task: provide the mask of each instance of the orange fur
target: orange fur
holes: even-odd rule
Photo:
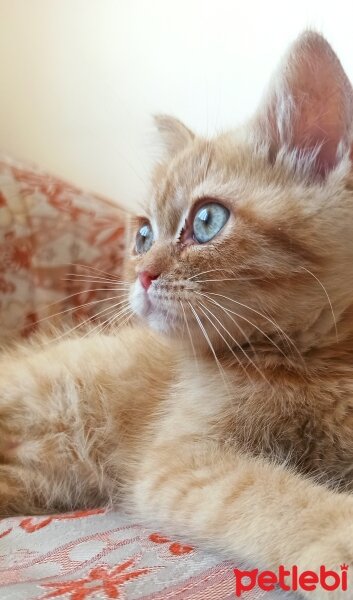
[[[154,243],[147,253],[138,255],[131,240],[131,256],[126,266],[126,279],[131,282],[130,303],[139,320],[117,332],[36,343],[4,353],[0,362],[0,510],[2,514],[43,512],[118,502],[144,516],[189,534],[231,556],[237,554],[275,570],[280,563],[318,570],[319,564],[337,568],[344,562],[353,567],[353,497],[348,493],[353,487],[353,268],[353,204],[351,154],[353,111],[352,89],[334,53],[322,37],[307,32],[294,45],[255,118],[241,128],[209,140],[197,137],[177,120],[160,116],[156,122],[165,140],[167,156],[156,168],[146,217],[131,220],[132,237],[148,218],[154,230]],[[207,200],[222,203],[229,211],[229,221],[208,244],[196,244],[190,235],[194,213]],[[157,276],[146,293],[137,276],[143,271]],[[322,590],[307,595],[314,600],[326,597]],[[343,599],[339,591],[329,597]]]

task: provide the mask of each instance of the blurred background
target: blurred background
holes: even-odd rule
[[[298,0],[294,2],[271,0],[92,0],[0,0],[0,151],[35,163],[87,189],[103,194],[131,207],[143,198],[146,192],[150,165],[159,154],[150,114],[161,112],[176,115],[198,132],[210,135],[237,124],[254,110],[272,72],[289,43],[306,27],[313,27],[324,33],[338,54],[349,76],[353,80],[353,1]]]

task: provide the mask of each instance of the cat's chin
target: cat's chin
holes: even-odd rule
[[[174,328],[170,326],[172,325],[166,319],[161,317],[162,316],[157,314],[153,312],[144,320],[150,328],[159,333],[166,334],[171,334],[174,332]]]
[[[151,306],[149,309],[147,314],[138,314],[142,322],[148,325],[151,329],[155,331],[169,336],[175,338],[180,337],[179,335],[183,326],[182,322],[178,316],[179,315],[174,315],[167,311],[155,309]]]
[[[147,324],[152,329],[160,333],[172,335],[176,337],[182,325],[182,321],[179,315],[169,308],[164,308],[149,298],[147,294],[136,288],[130,296],[130,305],[135,315],[139,317],[141,321]]]
[[[149,297],[136,282],[132,288],[130,292],[129,299],[129,303],[132,310],[137,316],[144,320],[147,320],[150,314],[153,313],[153,307],[151,301]]]

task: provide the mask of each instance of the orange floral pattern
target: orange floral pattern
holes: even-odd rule
[[[101,566],[91,569],[87,577],[70,581],[43,584],[43,587],[50,588],[57,588],[41,598],[44,600],[69,594],[70,600],[84,600],[96,592],[103,592],[104,597],[111,599],[120,598],[121,594],[120,586],[126,582],[151,572],[151,568],[144,568],[126,572],[126,570],[135,565],[135,560],[131,559],[109,570],[106,566]]]
[[[171,554],[179,556],[180,555],[192,553],[194,549],[191,545],[180,544],[179,542],[172,542],[169,538],[162,536],[159,534],[154,533],[149,535],[149,539],[153,542],[157,544],[169,544],[169,550]]]
[[[10,340],[17,336],[26,337],[41,326],[67,323],[71,325],[90,318],[99,318],[99,312],[110,305],[103,300],[112,296],[107,290],[112,283],[102,282],[94,268],[119,277],[124,253],[125,214],[117,205],[101,197],[86,193],[71,185],[38,170],[25,167],[11,160],[0,157],[0,343]]]
[[[29,517],[25,518],[20,521],[19,526],[28,533],[32,533],[47,526],[54,520],[60,520],[75,519],[87,516],[100,514],[104,514],[104,509],[94,509],[90,510],[77,511],[73,513],[68,513],[60,515],[54,515],[37,519],[33,517]]]
[[[205,600],[230,599],[234,592],[233,563],[223,561],[215,555],[202,552],[186,543],[175,540],[171,537],[152,532],[121,513],[103,510],[92,510],[45,517],[8,518],[3,521],[3,537],[0,531],[0,597],[9,600],[49,600],[56,597],[65,600],[104,600],[109,597],[130,600]],[[246,600],[273,600],[269,594],[265,596],[258,590]]]

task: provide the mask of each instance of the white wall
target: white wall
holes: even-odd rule
[[[353,1],[299,0],[293,1],[259,0],[52,0],[0,0],[0,149],[35,162],[79,184],[131,205],[142,198],[146,185],[148,167],[157,150],[150,145],[151,113],[168,112],[178,116],[201,133],[212,133],[240,121],[254,109],[270,74],[287,45],[305,27],[314,26],[325,34],[338,53],[349,75],[353,80]]]

